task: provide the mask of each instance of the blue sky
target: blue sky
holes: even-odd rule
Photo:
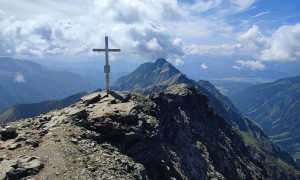
[[[96,47],[102,48],[104,44],[104,36],[108,34],[111,48],[121,48],[122,52],[118,56],[118,60],[138,62],[153,61],[157,58],[164,57],[175,65],[181,67],[193,62],[198,64],[200,70],[205,70],[225,65],[234,71],[245,69],[255,71],[265,70],[276,65],[292,66],[295,64],[299,65],[300,53],[300,0],[291,0],[287,1],[279,0],[194,0],[187,1],[181,0],[151,0],[147,1],[133,0],[71,0],[62,1],[56,0],[51,1],[37,0],[0,0],[0,56],[6,56],[25,59],[50,60],[82,60],[103,57],[90,51]],[[112,61],[116,55],[111,55]]]

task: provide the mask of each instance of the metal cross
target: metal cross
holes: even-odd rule
[[[108,38],[109,37],[105,36],[105,49],[93,49],[93,52],[105,52],[106,62],[105,66],[104,67],[104,71],[106,74],[106,90],[108,94],[110,89],[109,87],[110,79],[109,75],[110,71],[109,59],[108,52],[119,52],[122,50],[118,49],[109,49],[108,46]]]

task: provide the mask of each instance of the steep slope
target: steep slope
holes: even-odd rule
[[[285,148],[296,158],[298,163],[300,164],[300,110],[300,76],[296,77],[293,77],[281,79],[270,83],[261,84],[256,86],[254,86],[239,92],[232,97],[232,100],[241,111],[243,113],[252,119],[260,125],[269,136],[274,140]]]
[[[2,124],[18,120],[25,118],[28,118],[37,116],[41,114],[44,114],[58,108],[61,108],[66,107],[76,102],[80,101],[80,98],[87,94],[84,92],[82,93],[78,93],[61,100],[57,100],[45,101],[39,103],[25,104],[21,104],[15,105],[6,110],[3,114],[0,115],[0,124]]]
[[[0,58],[0,113],[7,109],[9,107],[16,104],[27,103],[34,103],[46,100],[61,99],[78,92],[83,81],[82,77],[70,72],[52,70],[40,65],[39,64],[24,60],[20,60],[9,58]]]
[[[282,159],[297,168],[293,158],[283,149],[271,141],[258,126],[248,119],[243,117],[239,112],[237,108],[233,105],[229,99],[218,91],[214,86],[207,81],[200,81],[196,83],[185,76],[173,66],[164,59],[159,59],[154,63],[146,63],[137,68],[135,71],[117,81],[117,88],[124,90],[137,91],[146,94],[151,94],[155,92],[159,92],[163,91],[170,86],[177,84],[183,83],[192,85],[196,87],[199,91],[208,97],[208,104],[220,115],[226,120],[231,123],[243,133],[245,139],[247,140],[251,139],[255,140],[255,144],[260,143],[262,148],[258,150],[268,154],[271,153],[278,156]],[[151,76],[151,71],[155,70],[154,75]],[[147,83],[142,82],[145,79],[147,79]],[[179,80],[175,77],[181,77]],[[156,84],[150,84],[151,82]],[[249,142],[254,142],[252,141],[246,141]]]
[[[166,59],[160,58],[162,59],[157,59],[155,63],[145,63],[141,65],[135,70],[131,73],[127,75],[120,78],[113,84],[112,89],[118,90],[139,91],[144,93],[150,91],[154,92],[161,88],[160,86],[164,87],[165,86],[170,86],[176,84],[182,83],[195,84],[195,81],[190,80],[186,77],[178,70],[165,60]]]
[[[165,92],[148,96],[136,94],[113,92],[107,96],[105,92],[95,93],[83,98],[84,101],[63,109],[54,111],[42,116],[13,123],[8,127],[3,127],[0,131],[2,143],[0,145],[0,168],[4,170],[0,172],[0,177],[9,178],[29,176],[35,179],[68,179],[72,178],[89,179],[211,179],[300,179],[300,173],[277,157],[270,154],[263,155],[251,146],[246,145],[242,138],[232,126],[207,105],[207,97],[200,93],[193,87],[182,84],[168,88]],[[22,163],[26,160],[29,165]]]

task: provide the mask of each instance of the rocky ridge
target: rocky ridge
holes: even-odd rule
[[[165,92],[144,96],[134,93],[112,92],[108,95],[103,92],[96,93],[83,97],[82,101],[60,110],[53,111],[46,114],[12,123],[7,126],[2,126],[0,132],[0,178],[5,179],[17,178],[53,179],[198,179],[263,179],[267,178],[276,179],[300,179],[300,173],[291,166],[278,159],[284,165],[280,167],[275,164],[263,164],[264,157],[254,148],[246,144],[239,132],[207,105],[208,98],[200,93],[193,87],[182,84],[168,88]]]
[[[299,169],[293,158],[283,148],[272,142],[259,126],[254,123],[249,119],[243,116],[228,98],[221,93],[211,84],[207,81],[200,80],[197,83],[189,79],[171,64],[164,59],[159,59],[152,63],[147,63],[143,64],[130,74],[121,78],[115,83],[113,87],[119,90],[137,91],[145,95],[162,92],[172,85],[183,83],[191,85],[196,87],[198,91],[207,96],[209,106],[213,107],[217,114],[221,116],[239,130],[247,143],[251,145],[264,156],[271,155],[277,157],[296,168]],[[267,157],[264,163],[266,164],[270,163],[268,160],[273,158]],[[278,163],[275,159],[272,163]]]

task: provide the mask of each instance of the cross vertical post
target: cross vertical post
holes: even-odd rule
[[[105,36],[105,49],[93,49],[93,52],[105,52],[105,62],[104,71],[106,74],[106,79],[105,77],[106,83],[106,90],[108,94],[110,90],[109,86],[110,80],[109,72],[110,73],[109,57],[108,54],[110,52],[119,52],[122,50],[118,49],[109,49],[108,46],[108,38],[109,37]]]

